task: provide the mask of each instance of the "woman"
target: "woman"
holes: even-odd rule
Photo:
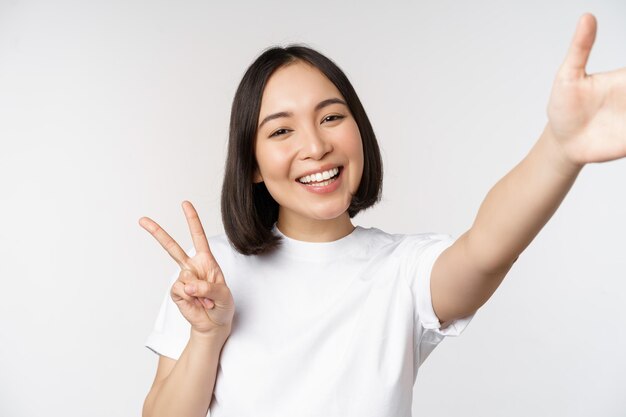
[[[274,48],[264,52],[247,70],[236,94],[231,115],[231,131],[222,198],[222,214],[226,236],[211,237],[210,246],[192,204],[182,202],[195,246],[188,256],[162,228],[145,216],[139,224],[151,233],[181,267],[146,345],[160,354],[157,376],[144,404],[144,415],[205,416],[209,407],[212,416],[272,415],[325,416],[410,416],[412,388],[419,366],[444,336],[460,334],[476,312],[494,292],[512,265],[556,210],[585,164],[613,160],[626,155],[624,70],[589,77],[584,70],[595,37],[596,19],[588,13],[581,18],[569,52],[556,78],[548,108],[549,123],[529,155],[490,190],[471,228],[456,240],[445,234],[391,235],[374,228],[366,229],[352,224],[351,218],[380,199],[382,172],[379,150],[371,126],[354,90],[339,68],[317,52],[304,47]]]

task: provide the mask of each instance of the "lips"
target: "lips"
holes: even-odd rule
[[[315,182],[303,183],[299,181],[295,181],[305,190],[317,194],[325,194],[333,192],[339,188],[343,180],[343,168],[339,167],[335,170],[339,172],[334,176],[328,179],[324,180],[320,182]]]
[[[304,184],[310,184],[323,182],[339,175],[342,166],[338,166],[334,165],[336,166],[324,167],[316,170],[310,171],[301,176],[295,179],[298,182]]]

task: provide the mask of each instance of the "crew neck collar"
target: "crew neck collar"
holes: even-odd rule
[[[327,261],[331,259],[335,259],[343,256],[357,248],[357,244],[359,237],[364,231],[362,227],[357,225],[348,235],[333,241],[327,242],[312,242],[297,240],[284,235],[277,227],[275,222],[272,229],[273,233],[281,237],[281,245],[279,251],[292,257],[314,261]]]

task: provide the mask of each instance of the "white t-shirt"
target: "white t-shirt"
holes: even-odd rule
[[[243,256],[231,247],[225,235],[210,237],[209,244],[234,298],[236,308],[230,335],[222,349],[210,412],[211,417],[295,417],[411,417],[412,392],[418,368],[444,337],[459,335],[474,315],[452,322],[442,329],[432,307],[430,291],[430,273],[437,256],[454,241],[446,234],[426,233],[409,235],[389,234],[377,229],[357,226],[350,234],[336,241],[319,243],[298,241],[284,236],[275,226],[273,232],[283,237],[281,248],[269,255]],[[146,342],[148,349],[177,360],[188,342],[190,326],[171,299],[168,288],[154,327]],[[170,280],[170,286],[179,275],[177,270]]]

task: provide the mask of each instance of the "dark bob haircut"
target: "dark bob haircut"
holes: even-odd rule
[[[239,252],[245,255],[269,253],[280,245],[280,238],[272,233],[272,228],[278,217],[279,206],[268,191],[264,183],[253,183],[253,176],[257,166],[255,155],[255,143],[262,97],[268,79],[278,69],[298,61],[303,61],[317,68],[335,85],[345,100],[350,111],[358,126],[362,141],[364,160],[363,174],[357,191],[353,197],[348,210],[350,218],[354,217],[359,211],[371,207],[380,200],[382,193],[382,162],[379,147],[372,127],[364,109],[353,87],[341,69],[327,57],[308,47],[300,45],[291,45],[286,47],[272,47],[265,50],[250,66],[245,73],[238,87],[232,103],[228,149],[221,198],[221,213],[225,232],[233,247]]]

